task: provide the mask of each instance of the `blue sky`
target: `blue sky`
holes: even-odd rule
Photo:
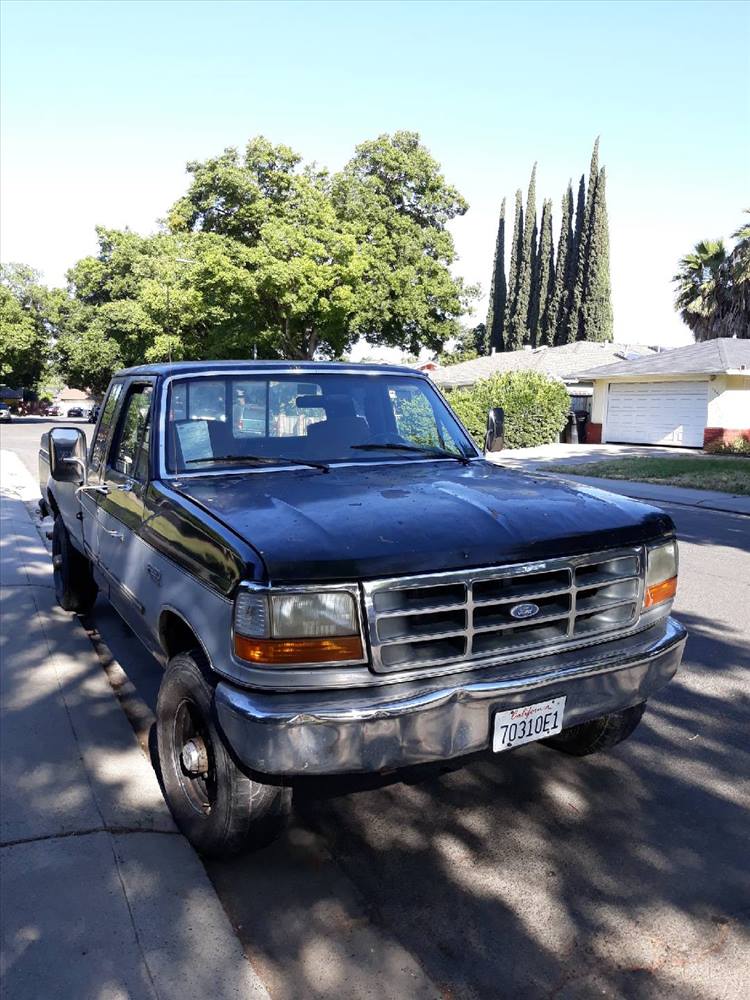
[[[621,341],[675,344],[690,338],[673,311],[670,279],[680,255],[701,237],[729,237],[750,201],[750,6],[742,3],[268,3],[12,2],[2,12],[2,260],[20,260],[41,269],[50,283],[62,283],[67,266],[93,249],[96,223],[149,232],[186,186],[185,164],[262,133],[333,169],[342,166],[358,141],[399,128],[415,128],[472,207],[453,227],[460,258],[457,271],[488,290],[499,200],[527,184],[531,165],[538,160],[538,197],[553,196],[557,224],[563,187],[586,170],[594,137],[601,134],[601,161],[607,166],[616,336]]]

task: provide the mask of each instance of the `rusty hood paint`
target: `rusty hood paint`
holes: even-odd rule
[[[173,484],[176,491],[202,507],[261,554],[270,582],[354,580],[543,559],[641,542],[674,530],[670,517],[656,508],[609,492],[509,470],[483,461],[464,466],[446,462],[385,463],[353,467],[332,467],[329,473],[304,469],[230,476],[222,475],[185,479]]]

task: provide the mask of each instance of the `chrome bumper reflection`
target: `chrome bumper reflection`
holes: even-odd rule
[[[223,682],[217,686],[215,700],[219,723],[234,752],[248,768],[271,775],[327,774],[382,771],[424,762],[445,760],[489,748],[492,715],[499,711],[562,694],[566,696],[565,727],[640,703],[666,684],[679,667],[687,634],[681,624],[670,618],[634,637],[570,653],[524,661],[516,674],[509,673],[508,665],[424,681],[368,689],[279,693],[242,690]]]

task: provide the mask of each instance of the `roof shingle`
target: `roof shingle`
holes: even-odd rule
[[[556,347],[544,347],[531,350],[498,353],[453,365],[442,367],[430,374],[436,383],[445,388],[454,388],[472,385],[493,375],[511,371],[530,370],[566,379],[578,378],[578,371],[596,365],[604,364],[633,355],[638,356],[655,354],[654,348],[644,346],[608,343],[596,343],[582,341]]]
[[[719,374],[746,370],[750,376],[750,340],[721,338],[663,351],[637,360],[618,362],[577,372],[575,377],[588,379],[605,378],[609,376],[650,375]]]

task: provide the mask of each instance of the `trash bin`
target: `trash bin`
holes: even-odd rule
[[[575,419],[577,427],[577,438],[579,443],[586,443],[586,435],[588,419],[588,411],[575,411]]]
[[[578,439],[577,422],[575,413],[571,410],[568,415],[568,422],[566,430],[566,442],[569,444],[578,444]]]

